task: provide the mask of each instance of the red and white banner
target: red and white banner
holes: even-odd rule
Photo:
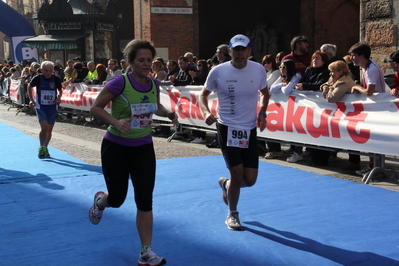
[[[21,81],[19,80],[11,80],[9,92],[9,96],[12,101],[17,103],[19,104],[23,104],[23,102],[22,102],[24,98],[22,94],[23,93],[21,89],[20,90]]]
[[[347,94],[338,103],[329,103],[322,97],[320,92],[307,91],[303,92],[294,91],[290,96],[280,93],[271,95],[268,109],[267,128],[262,132],[258,132],[258,136],[278,140],[323,146],[349,150],[399,156],[399,99],[393,97],[387,93],[379,93],[369,97],[359,94]],[[204,123],[204,119],[199,106],[199,96],[202,86],[188,86],[184,87],[162,86],[160,95],[161,103],[168,109],[174,111],[178,114],[180,123],[184,125],[205,127],[215,130],[215,125],[208,126]],[[82,84],[74,84],[64,89],[61,106],[76,109],[88,111],[102,87],[98,86],[86,86]],[[209,106],[215,114],[218,106],[217,96],[213,92],[209,98]],[[153,119],[170,121],[166,118],[155,116]]]

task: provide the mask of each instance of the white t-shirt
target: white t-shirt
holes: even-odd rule
[[[362,71],[362,75],[363,81],[367,84],[362,84],[363,86],[366,85],[374,85],[376,86],[374,90],[374,92],[385,92],[385,82],[383,73],[381,69],[374,61],[370,59],[370,63],[368,67]]]
[[[228,62],[215,66],[210,72],[205,83],[205,88],[209,91],[213,91],[217,92],[219,105],[218,110],[218,122],[224,125],[238,128],[248,130],[252,129],[256,126],[259,91],[267,87],[266,80],[266,71],[262,65],[252,61],[248,61],[246,67],[242,69],[237,69]]]

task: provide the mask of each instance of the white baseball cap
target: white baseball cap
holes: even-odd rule
[[[251,44],[250,39],[246,36],[241,34],[237,34],[239,35],[236,35],[231,39],[229,44],[229,48],[234,48],[238,46],[241,46],[247,48],[251,48]]]

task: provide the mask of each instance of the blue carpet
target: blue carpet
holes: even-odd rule
[[[241,221],[246,230],[239,232],[228,230],[224,224],[227,208],[222,201],[217,179],[228,174],[221,156],[157,160],[157,182],[154,194],[154,228],[153,247],[157,253],[166,257],[169,265],[177,266],[306,265],[399,265],[399,236],[397,226],[399,218],[399,193],[268,163],[260,162],[259,177],[257,185],[242,190],[239,208]],[[100,224],[95,226],[90,223],[87,217],[94,193],[105,188],[100,166],[90,166],[60,151],[51,148],[52,160],[39,160],[36,156],[37,141],[12,128],[0,123],[1,132],[11,132],[28,154],[31,148],[32,154],[22,159],[20,154],[2,154],[0,178],[0,265],[69,265],[136,265],[140,243],[135,227],[135,205],[131,188],[124,205],[118,209],[107,209]],[[2,141],[3,150],[22,150],[13,143]]]

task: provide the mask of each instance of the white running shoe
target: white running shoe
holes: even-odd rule
[[[203,139],[199,137],[195,139],[190,142],[196,144],[201,144],[206,143],[206,140]]]
[[[102,214],[104,210],[100,210],[97,205],[97,201],[102,198],[105,193],[101,191],[100,191],[96,193],[94,197],[94,202],[92,206],[89,211],[89,218],[92,224],[96,225],[101,221],[102,215]]]
[[[298,154],[299,153],[294,152],[293,155],[287,158],[287,162],[294,163],[298,161],[299,161],[303,160],[303,156]]]
[[[228,229],[233,230],[238,230],[238,231],[242,230],[242,227],[240,223],[239,216],[238,217],[239,213],[237,212],[228,215],[226,220],[225,223],[226,224]]]
[[[157,256],[153,251],[151,247],[143,254],[140,252],[139,256],[138,265],[141,266],[155,266],[162,265],[166,264],[166,260],[162,257]]]

